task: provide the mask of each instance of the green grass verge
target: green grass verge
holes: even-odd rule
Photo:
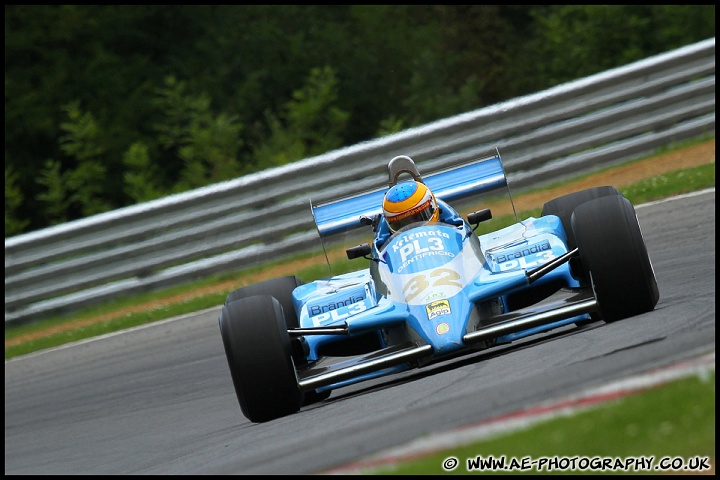
[[[715,373],[713,369],[705,375],[695,375],[638,393],[573,414],[569,417],[560,417],[540,423],[528,428],[467,445],[449,449],[429,455],[419,460],[406,462],[390,467],[363,472],[374,474],[418,475],[423,474],[459,474],[480,473],[467,463],[478,458],[501,460],[504,456],[507,465],[513,458],[520,462],[523,458],[530,457],[528,463],[543,458],[603,458],[654,457],[657,466],[663,457],[680,458],[687,462],[698,457],[707,457],[714,467],[715,447]],[[541,470],[536,469],[491,472],[495,474],[571,474],[586,473],[607,474],[612,473],[645,474],[662,473],[654,470],[602,471],[549,469],[546,462]],[[451,457],[458,460],[457,468],[449,471],[443,469],[444,462]]]
[[[5,348],[5,359],[116,331],[221,305],[230,290],[190,298],[181,302],[140,312],[101,322],[97,322],[60,333],[53,333]],[[72,322],[81,322],[156,299],[168,298],[180,294],[191,293],[206,286],[218,284],[229,279],[238,280],[233,289],[241,286],[243,278],[249,278],[266,268],[287,263],[289,258],[278,262],[255,267],[236,272],[213,276],[204,280],[167,289],[107,302],[102,305],[69,315],[57,316],[35,323],[5,326],[5,340],[9,341],[31,333],[48,329]],[[715,186],[715,163],[679,170],[648,179],[620,190],[634,205]],[[306,282],[328,276],[327,264],[322,263],[312,267],[288,273],[297,275]],[[515,219],[511,214],[492,219],[492,225],[481,225],[476,233],[481,234],[515,223]],[[341,260],[333,264],[333,273],[343,273],[357,269],[357,262]],[[518,212],[518,218],[523,219],[530,216],[539,217],[541,209],[537,208],[529,211]],[[294,257],[298,259],[310,257],[311,253]]]

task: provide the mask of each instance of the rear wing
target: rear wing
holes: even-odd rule
[[[427,175],[422,180],[431,190],[436,197],[449,203],[507,186],[507,182],[499,154],[491,157],[435,172]],[[319,233],[322,238],[352,230],[362,226],[361,217],[367,217],[371,218],[381,213],[383,197],[389,187],[382,188],[333,201],[319,204],[311,204],[312,214]]]

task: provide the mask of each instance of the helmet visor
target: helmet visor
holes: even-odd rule
[[[392,231],[396,231],[404,227],[417,222],[426,222],[432,219],[437,207],[432,200],[428,200],[428,201],[408,211],[388,219],[388,223]]]

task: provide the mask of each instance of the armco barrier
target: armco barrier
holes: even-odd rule
[[[573,174],[583,173],[642,156],[685,139],[715,133],[715,38],[543,91],[307,159],[221,183],[6,239],[5,244],[5,322],[31,321],[56,312],[68,312],[120,296],[156,289],[251,265],[259,258],[274,259],[318,247],[319,241],[310,211],[310,203],[385,185],[387,161],[400,153],[413,157],[422,173],[475,159],[499,149],[513,192]]]

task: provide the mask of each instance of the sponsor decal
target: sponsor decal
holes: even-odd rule
[[[391,218],[393,222],[403,220],[412,216],[431,207],[431,202],[429,199],[428,201],[406,212],[397,215]]]
[[[436,326],[436,332],[438,335],[442,335],[448,333],[450,329],[449,325],[446,323],[442,323]]]
[[[414,231],[411,233],[406,233],[393,244],[393,251],[396,252],[404,246],[409,243],[422,238],[442,237],[450,239],[450,235],[448,233],[438,229],[439,230],[426,230]]]
[[[450,305],[448,300],[442,299],[443,300],[438,300],[426,305],[426,310],[429,320],[439,316],[451,314],[451,310]]]
[[[427,294],[422,300],[426,303],[432,302],[431,301],[445,297],[445,293],[443,292],[432,292],[434,293]]]
[[[351,304],[347,306],[338,306],[337,308],[312,315],[310,308],[308,311],[314,325],[319,326],[338,322],[346,319],[351,316],[356,315],[366,310],[368,307],[367,302],[370,300],[358,297],[352,297],[355,298],[360,298],[360,301]],[[317,312],[318,308],[313,310]],[[335,302],[336,306],[339,302]]]
[[[455,256],[452,252],[438,251],[433,251],[427,252],[427,251],[418,254],[412,258],[406,261],[398,268],[397,273],[400,273],[415,262],[427,257],[434,256],[444,256],[454,258]]]
[[[443,242],[443,238],[449,239],[451,235],[439,229],[437,230],[424,230],[409,232],[404,234],[395,241],[392,246],[392,253],[400,253],[400,265],[396,273],[401,272],[413,263],[423,258],[431,256],[444,256],[454,258],[454,254],[447,251]]]
[[[310,316],[316,316],[320,314],[329,312],[336,309],[354,304],[365,300],[365,297],[360,295],[352,295],[344,299],[342,299],[335,301],[322,304],[312,305],[308,305],[308,312]]]
[[[545,240],[517,250],[497,254],[493,253],[491,256],[498,266],[500,271],[508,271],[518,269],[526,269],[536,267],[554,258],[555,256],[550,245],[549,241]]]
[[[537,254],[547,250],[551,250],[550,242],[546,240],[545,241],[531,245],[522,249],[500,254],[494,256],[496,262],[500,263],[521,258],[526,256],[531,255]]]

